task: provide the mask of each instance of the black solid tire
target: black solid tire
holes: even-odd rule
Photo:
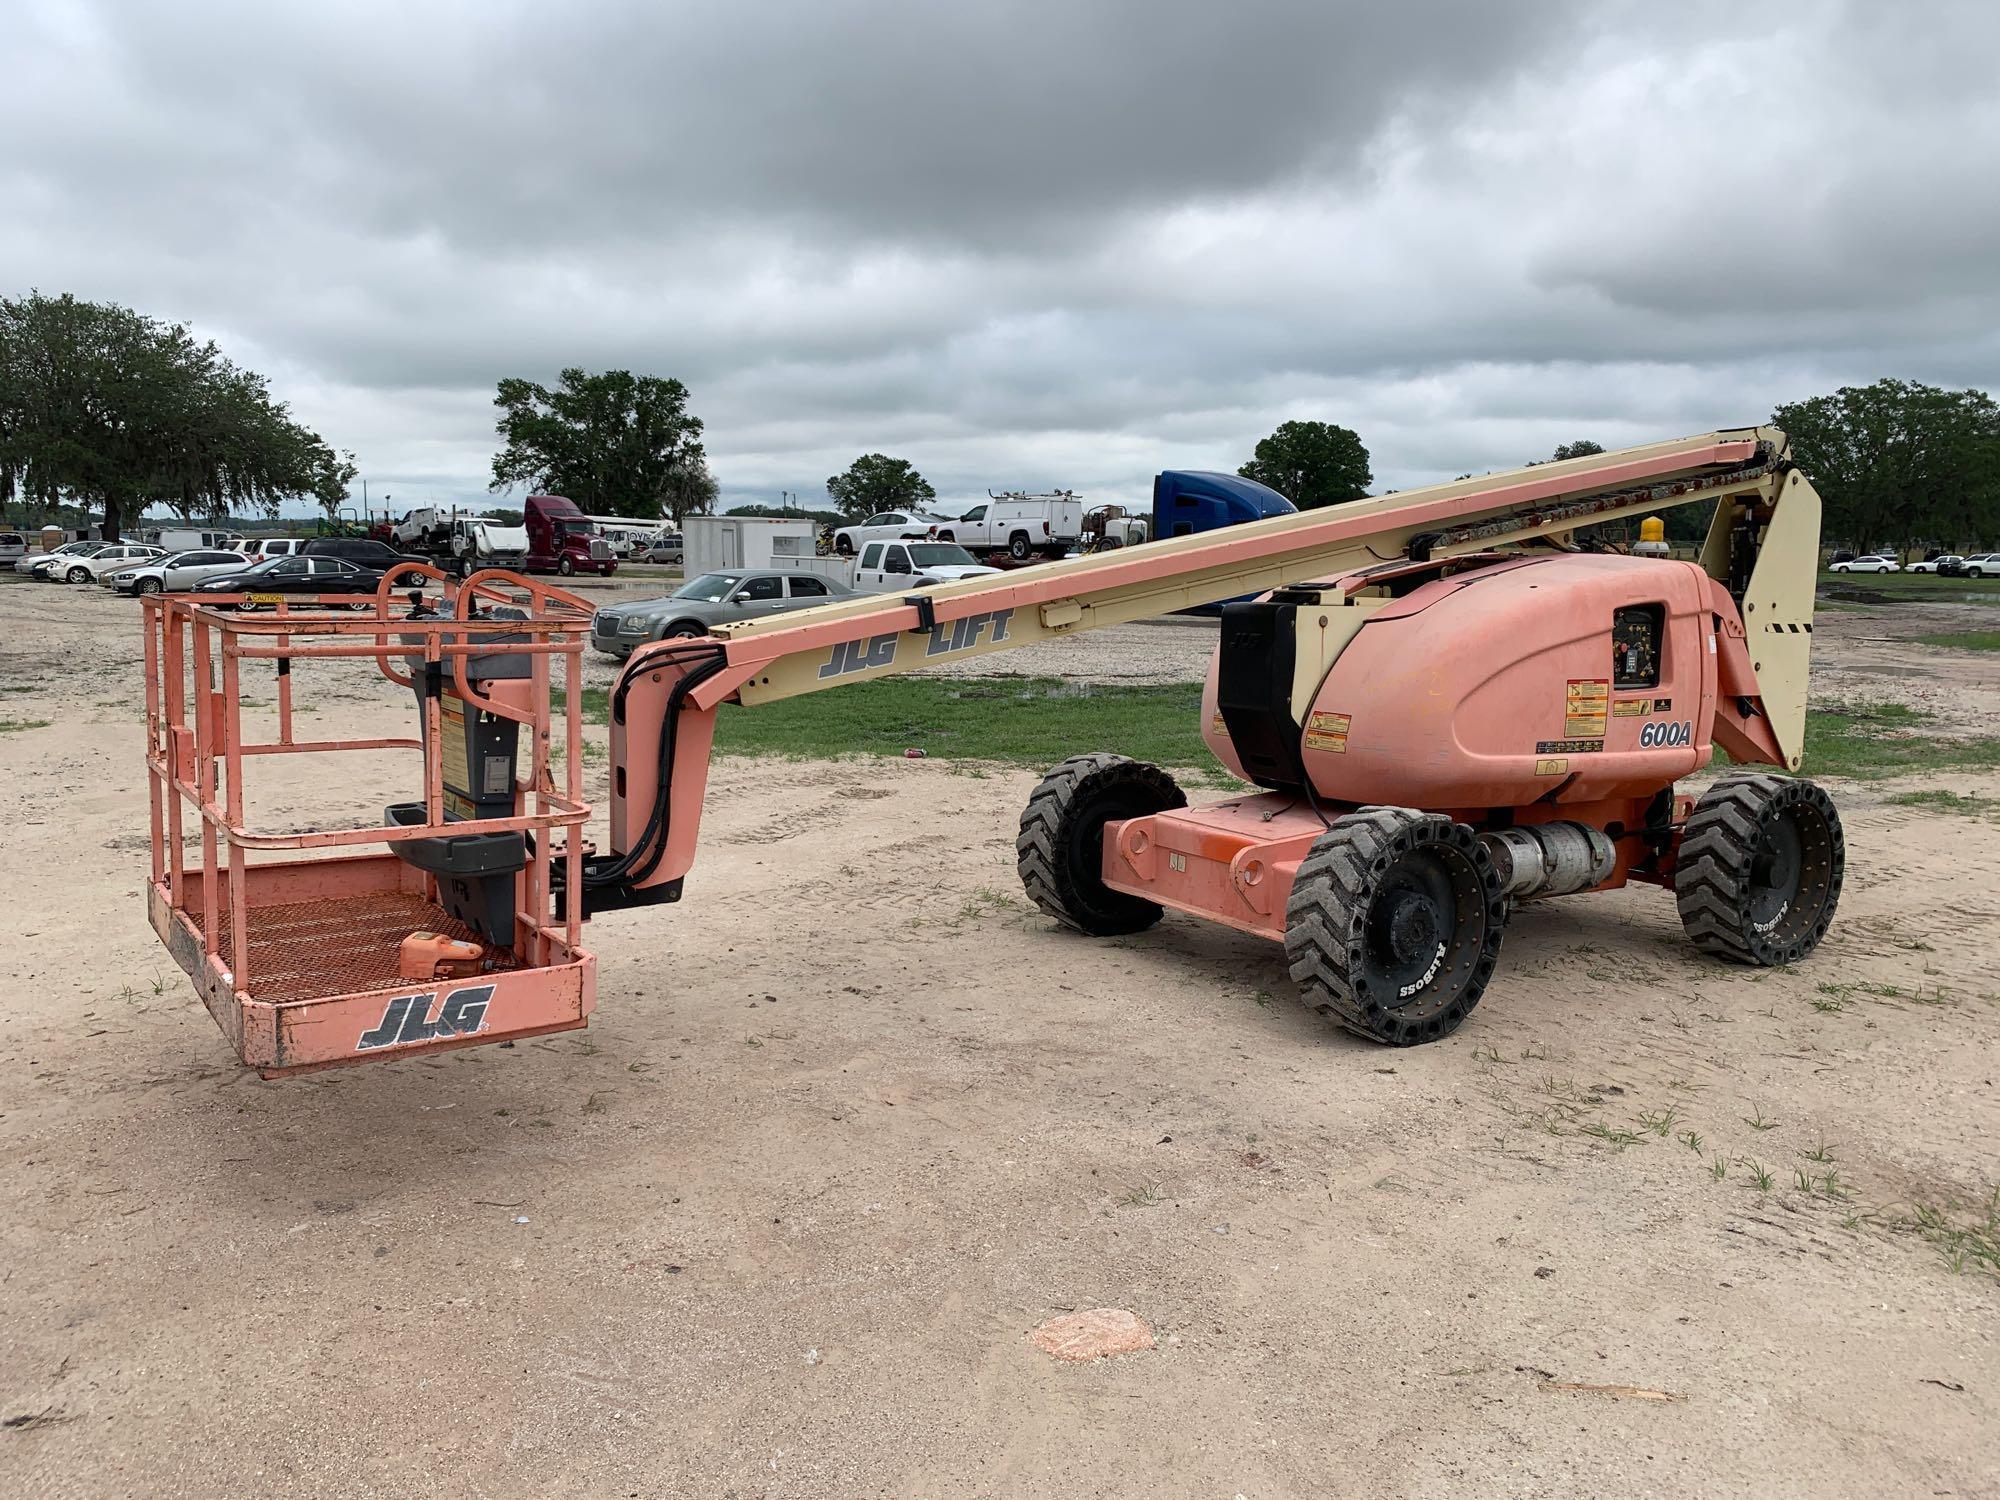
[[[1436,1040],[1452,1032],[1477,1005],[1497,963],[1508,910],[1490,856],[1472,829],[1443,816],[1405,808],[1373,807],[1335,819],[1301,864],[1287,905],[1285,947],[1291,975],[1305,1004],[1355,1035],[1392,1045],[1406,1046]],[[1384,982],[1379,954],[1384,904],[1414,869],[1450,884],[1454,910],[1428,967],[1403,988]]]
[[[1008,546],[1009,555],[1017,561],[1025,561],[1031,554],[1032,548],[1029,536],[1023,532],[1016,532],[1010,536]]]
[[[1187,806],[1185,794],[1167,770],[1111,753],[1099,752],[1069,758],[1044,775],[1023,811],[1017,841],[1017,869],[1027,894],[1043,911],[1079,931],[1100,936],[1134,933],[1154,925],[1163,913],[1159,904],[1105,887],[1101,879],[1102,835],[1106,822]]]
[[[1715,957],[1756,967],[1793,963],[1813,952],[1833,918],[1844,881],[1844,837],[1838,812],[1827,793],[1809,780],[1762,774],[1726,778],[1706,789],[1685,827],[1675,865],[1675,895],[1683,926],[1697,948]]]

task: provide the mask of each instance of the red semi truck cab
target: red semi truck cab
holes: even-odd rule
[[[617,564],[610,544],[596,534],[594,526],[567,497],[548,495],[532,495],[525,500],[524,521],[528,536],[528,551],[523,564],[528,572],[552,572],[567,576],[581,571],[611,576]]]

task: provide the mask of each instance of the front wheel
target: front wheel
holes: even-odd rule
[[[1686,932],[1697,948],[1716,957],[1753,966],[1787,965],[1808,955],[1821,940],[1835,912],[1844,880],[1844,836],[1838,812],[1827,793],[1810,781],[1766,774],[1735,777],[1716,782],[1701,797],[1683,832],[1674,872],[1676,901]]]
[[[1110,822],[1187,806],[1186,797],[1172,776],[1160,767],[1103,752],[1070,757],[1044,776],[1023,811],[1017,838],[1017,870],[1028,896],[1045,912],[1079,931],[1100,936],[1134,933],[1154,925],[1163,914],[1159,904],[1109,888],[1102,880],[1104,827]]]
[[[79,566],[70,568],[66,574],[66,581],[70,584],[81,584],[89,581],[90,575],[88,569]]]
[[[682,621],[671,625],[663,634],[662,639],[685,639],[705,637],[709,632],[701,625],[694,622]]]
[[[1489,853],[1472,829],[1445,817],[1398,807],[1377,807],[1336,818],[1300,865],[1287,906],[1285,945],[1291,975],[1306,1004],[1350,1032],[1383,1043],[1405,1046],[1436,1040],[1452,1032],[1478,1003],[1497,963],[1508,910]]]
[[[136,586],[136,592],[142,595],[159,594],[162,590],[163,586],[161,581],[157,579],[140,579]]]
[[[556,568],[558,575],[566,577],[574,575],[575,569],[575,563],[569,555],[563,554],[558,560]]]

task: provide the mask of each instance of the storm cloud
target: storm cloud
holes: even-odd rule
[[[8,78],[0,287],[75,292],[190,323],[272,378],[301,419],[358,456],[377,496],[471,499],[487,480],[495,380],[578,364],[677,375],[691,385],[726,501],[819,496],[824,477],[868,449],[908,456],[950,497],[1023,484],[1135,499],[1163,465],[1235,466],[1280,419],[1322,417],[1358,428],[1385,486],[1519,462],[1581,435],[1610,444],[1763,419],[1774,403],[1885,375],[1992,387],[2000,342],[1999,92],[2000,10],[1971,4],[1290,3],[612,4],[90,4],[0,0],[0,50]]]

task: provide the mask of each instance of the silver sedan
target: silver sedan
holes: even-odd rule
[[[854,591],[842,582],[807,572],[731,570],[700,575],[666,597],[606,607],[593,616],[592,641],[596,649],[623,660],[639,645],[674,637],[700,637],[716,625],[808,608],[853,596]]]

